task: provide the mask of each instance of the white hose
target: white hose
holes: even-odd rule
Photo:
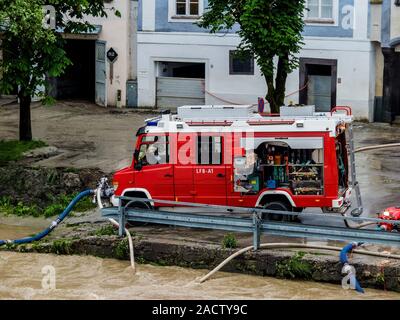
[[[131,266],[134,272],[135,273],[136,273],[135,262],[134,258],[134,254],[133,243],[131,235],[128,229],[126,228],[124,228],[128,239],[129,249]],[[104,207],[101,200],[101,191],[99,187],[96,191],[97,201],[98,206],[101,210]],[[119,223],[113,219],[111,218],[107,219],[115,226],[119,228]]]
[[[127,236],[129,245],[129,249],[131,266],[134,272],[135,274],[136,272],[134,257],[133,243],[131,235],[128,229],[126,228],[125,227],[125,232]],[[107,219],[115,226],[119,228],[119,223],[113,219],[111,218]]]
[[[400,147],[400,143],[390,143],[392,144],[387,144],[377,145],[362,147],[354,150],[354,153],[366,151],[378,149],[390,148],[395,147]]]
[[[341,252],[342,248],[332,246],[314,245],[307,244],[285,243],[273,243],[269,244],[260,244],[260,249],[265,249],[288,248],[299,248],[318,249],[336,251]],[[254,249],[254,246],[248,246],[236,252],[230,256],[222,262],[215,268],[199,280],[199,283],[202,283],[208,279],[217,272],[229,262],[236,257],[250,250]],[[352,253],[374,256],[387,258],[400,259],[400,255],[391,255],[389,252],[388,254],[363,250],[353,250]]]

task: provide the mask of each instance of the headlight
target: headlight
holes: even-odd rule
[[[388,211],[384,211],[383,214],[384,216],[389,217],[390,215],[390,213]]]
[[[113,188],[115,192],[118,188],[118,184],[119,186],[118,182],[114,181],[113,181],[112,185],[113,183]]]

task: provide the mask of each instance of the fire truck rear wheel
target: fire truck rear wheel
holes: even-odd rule
[[[265,209],[270,210],[285,211],[289,211],[289,212],[293,211],[293,209],[291,205],[281,201],[275,201],[267,203],[262,207]],[[263,220],[276,221],[284,221],[289,222],[296,221],[296,216],[289,215],[275,214],[267,213],[263,213],[262,218]]]

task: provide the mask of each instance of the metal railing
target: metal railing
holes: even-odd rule
[[[102,216],[119,220],[119,233],[121,237],[125,232],[124,227],[127,221],[150,223],[195,228],[200,228],[252,233],[254,248],[259,249],[261,233],[275,236],[316,238],[320,240],[332,240],[365,242],[396,246],[400,246],[400,233],[366,229],[365,230],[342,227],[325,226],[263,220],[263,215],[269,214],[287,216],[312,217],[324,218],[328,221],[348,220],[356,222],[362,222],[400,224],[400,221],[384,220],[366,217],[349,217],[330,214],[321,214],[317,213],[278,211],[265,209],[201,204],[196,203],[128,197],[119,197],[119,207],[102,208]],[[133,207],[147,202],[151,207],[155,203],[164,204],[187,209],[187,212],[174,212]],[[191,213],[190,208],[199,208],[208,209],[207,213]],[[213,208],[220,213],[212,212]]]

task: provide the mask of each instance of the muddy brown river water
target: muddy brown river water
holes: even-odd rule
[[[368,289],[364,295],[342,289],[339,285],[325,284],[310,282],[290,281],[264,277],[225,273],[220,273],[214,278],[202,284],[197,284],[196,280],[206,273],[206,270],[195,270],[176,267],[161,267],[149,265],[138,265],[138,273],[134,275],[128,262],[109,259],[103,259],[86,256],[63,256],[0,252],[0,299],[400,299],[400,294]],[[55,289],[42,288],[42,280],[47,274],[48,266],[55,268]]]
[[[174,267],[164,267],[148,265],[137,265],[137,273],[133,274],[128,261],[123,261],[111,259],[103,259],[90,256],[62,256],[43,254],[0,252],[0,299],[400,299],[400,294],[370,289],[366,289],[366,294],[362,295],[355,292],[342,289],[340,285],[298,281],[283,280],[272,278],[220,272],[207,282],[199,284],[195,281],[208,272],[207,270],[197,270]],[[0,238],[12,238],[25,236],[41,229],[47,222],[43,220],[35,220],[34,227],[26,227],[19,218],[18,225],[0,224]],[[54,280],[55,288],[49,286],[50,270],[54,271]]]

